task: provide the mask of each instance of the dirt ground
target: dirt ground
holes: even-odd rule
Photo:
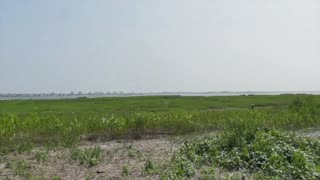
[[[80,164],[80,162],[71,158],[71,149],[67,148],[63,148],[52,150],[47,150],[44,148],[33,148],[30,152],[18,153],[12,153],[6,156],[0,157],[0,180],[5,179],[19,180],[22,179],[51,179],[56,180],[103,179],[109,180],[126,179],[159,179],[159,173],[147,173],[145,170],[146,162],[149,161],[153,163],[156,168],[161,169],[160,167],[169,162],[173,155],[185,141],[203,137],[216,135],[216,132],[202,135],[191,135],[170,137],[170,136],[147,138],[139,140],[129,140],[115,141],[99,142],[85,141],[81,142],[78,148],[85,149],[97,147],[101,147],[101,159],[97,165],[90,167],[86,164]],[[296,131],[296,133],[305,136],[316,138],[320,138],[320,131],[310,130]],[[223,171],[220,171],[218,179],[224,179],[230,175]],[[39,161],[39,152],[46,155],[43,161]],[[202,179],[198,175],[193,179]],[[233,172],[239,175],[240,172]]]
[[[149,175],[144,172],[144,167],[147,160],[159,165],[168,161],[169,161],[173,153],[177,151],[181,144],[181,141],[170,140],[164,137],[159,137],[161,138],[126,141],[113,141],[96,143],[92,142],[84,142],[78,147],[81,148],[100,147],[102,150],[102,158],[96,166],[90,167],[70,158],[70,149],[60,149],[48,152],[42,149],[35,148],[31,152],[18,154],[10,154],[3,157],[0,162],[0,179],[55,179],[72,179],[76,180],[81,179],[158,179],[157,175]],[[47,152],[47,159],[43,162],[39,162],[37,159],[37,152]],[[14,166],[10,164],[23,160],[27,163],[26,167]],[[20,167],[21,171],[17,174],[24,174],[19,176],[16,175]],[[128,171],[124,174],[124,168]]]

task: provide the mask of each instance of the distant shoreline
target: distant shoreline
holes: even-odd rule
[[[320,91],[279,91],[253,92],[255,91],[233,92],[226,91],[224,92],[178,92],[156,93],[134,93],[112,94],[61,94],[63,95],[56,94],[52,95],[48,94],[24,94],[4,95],[0,96],[0,100],[44,100],[49,99],[47,100],[54,99],[74,99],[83,97],[84,98],[92,98],[115,97],[122,97],[155,96],[239,96],[243,95],[247,96],[254,95],[277,95],[290,94],[294,95],[297,94],[301,94],[320,95]]]

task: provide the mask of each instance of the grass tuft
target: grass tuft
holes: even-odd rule
[[[93,148],[89,148],[83,149],[79,148],[71,150],[71,159],[76,160],[77,160],[81,163],[79,164],[84,164],[88,166],[88,167],[92,167],[98,164],[102,157],[102,149],[99,147],[95,147]]]

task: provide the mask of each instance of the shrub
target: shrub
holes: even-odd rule
[[[175,157],[172,164],[168,167],[162,179],[173,179],[193,176],[196,169],[200,169],[205,166],[213,167],[217,166],[232,171],[245,169],[253,173],[260,173],[267,177],[286,179],[320,179],[320,142],[318,141],[303,137],[298,137],[293,134],[280,132],[275,130],[268,130],[267,129],[254,131],[246,130],[238,133],[229,131],[218,137],[208,138],[185,144],[180,150]],[[241,135],[246,135],[247,131],[250,132],[250,138],[238,137]]]

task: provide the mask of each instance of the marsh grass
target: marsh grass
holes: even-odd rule
[[[151,136],[161,134],[173,134],[177,135],[198,132],[221,131],[227,128],[232,128],[240,124],[243,126],[253,126],[256,128],[274,128],[288,130],[293,130],[311,127],[315,128],[319,126],[320,109],[318,104],[320,101],[320,96],[309,96],[301,95],[297,96],[289,95],[284,95],[280,96],[261,96],[227,97],[144,97],[122,98],[83,99],[67,100],[7,101],[0,101],[0,125],[0,153],[4,154],[14,151],[22,152],[29,151],[32,147],[40,145],[50,146],[53,148],[59,146],[72,147],[82,140],[138,139],[147,136]],[[250,110],[249,105],[254,102],[258,107],[254,110]],[[232,109],[220,109],[218,108],[233,107]],[[29,107],[38,107],[32,109]]]

